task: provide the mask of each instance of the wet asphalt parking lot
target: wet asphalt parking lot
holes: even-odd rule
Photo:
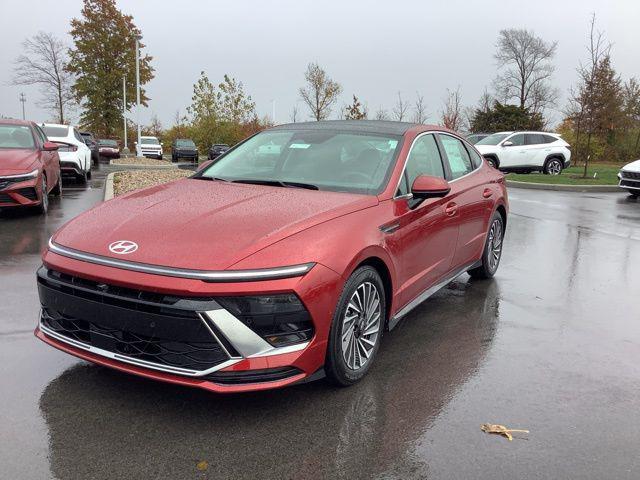
[[[49,236],[65,222],[101,200],[105,171],[103,165],[87,188],[67,184],[62,199],[52,198],[49,216],[14,212],[0,214],[0,479],[79,478],[294,478],[490,478],[640,478],[640,203],[623,193],[582,194],[511,189],[511,210],[501,267],[493,281],[471,281],[466,273],[419,307],[383,338],[381,352],[369,376],[352,388],[338,389],[322,381],[269,392],[224,396],[150,381],[82,362],[43,344],[33,336],[39,307],[34,274]],[[485,421],[531,430],[511,441],[479,431]]]

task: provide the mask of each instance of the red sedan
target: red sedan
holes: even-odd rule
[[[188,179],[126,194],[80,215],[52,236],[37,277],[42,310],[36,336],[54,347],[89,361],[146,377],[223,393],[274,388],[326,376],[342,386],[361,380],[374,363],[383,334],[431,294],[465,271],[476,278],[492,278],[499,265],[509,204],[502,174],[489,166],[467,140],[443,128],[396,122],[364,121],[329,121],[277,126],[251,137]]]
[[[46,213],[48,209],[48,195],[52,193],[59,196],[62,191],[59,157],[57,151],[58,145],[48,141],[46,136],[39,126],[32,122],[8,119],[0,119],[0,208],[11,207],[37,207],[42,213]]]

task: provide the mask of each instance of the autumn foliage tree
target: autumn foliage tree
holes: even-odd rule
[[[118,9],[114,0],[84,0],[80,18],[71,19],[71,34],[75,45],[69,52],[70,60],[66,69],[77,77],[73,92],[83,108],[80,122],[100,136],[111,137],[116,136],[122,124],[122,78],[126,74],[127,110],[133,105],[136,99],[135,84],[135,37],[141,38],[141,30],[134,24],[132,15],[125,15]],[[145,53],[140,59],[140,84],[145,85],[153,78],[152,57]],[[141,104],[147,105],[148,97],[141,87]],[[141,42],[140,47],[145,47]]]
[[[353,95],[353,102],[345,107],[344,111],[345,115],[345,119],[350,120],[362,120],[367,118],[367,109],[363,106],[359,100],[356,95]]]
[[[341,85],[330,78],[325,71],[316,63],[310,63],[307,68],[305,75],[306,86],[299,88],[300,97],[309,108],[314,119],[318,121],[328,118],[331,113],[332,108],[342,91]]]

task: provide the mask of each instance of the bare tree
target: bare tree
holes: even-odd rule
[[[398,98],[395,105],[392,110],[394,116],[397,121],[403,121],[407,115],[409,108],[409,104],[402,99],[401,93],[402,92],[398,91]]]
[[[424,97],[418,92],[416,92],[416,100],[414,106],[414,123],[424,124],[427,118],[427,113],[426,109],[427,107],[424,101]]]
[[[292,108],[290,116],[291,123],[295,123],[297,122],[298,114],[298,109],[297,105],[294,105]]]
[[[300,96],[310,109],[314,118],[318,121],[328,118],[330,114],[333,105],[342,91],[341,85],[328,77],[325,71],[316,63],[310,63],[305,73],[306,86],[299,89]]]
[[[554,67],[551,62],[556,52],[557,42],[548,43],[530,31],[523,29],[509,29],[500,31],[496,47],[497,51],[494,56],[498,64],[498,68],[503,69],[494,82],[497,94],[504,102],[515,98],[521,108],[528,108],[534,113],[542,113],[544,109],[554,103],[557,99],[559,94],[558,90],[551,87],[549,81],[554,71]]]
[[[67,48],[62,40],[58,39],[52,33],[40,32],[32,38],[28,38],[21,44],[25,53],[17,57],[14,63],[14,76],[11,83],[15,85],[36,85],[40,87],[41,97],[40,106],[54,113],[57,122],[64,124],[69,111],[74,104],[74,97],[71,91],[74,81],[74,76],[66,70],[67,60]]]
[[[387,111],[386,111],[381,105],[377,111],[376,110],[375,119],[378,120],[389,120],[389,116]]]
[[[453,91],[447,90],[447,95],[444,100],[443,110],[441,112],[441,119],[442,123],[445,127],[455,131],[460,130],[464,121],[462,109],[460,87]]]

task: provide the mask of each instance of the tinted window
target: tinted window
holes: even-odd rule
[[[516,134],[509,138],[508,141],[513,142],[511,143],[515,146],[520,146],[524,145],[525,139],[525,135],[523,134]]]
[[[413,145],[406,162],[405,171],[397,193],[398,196],[408,194],[415,179],[420,175],[429,175],[444,178],[444,170],[439,150],[434,135],[429,134],[421,137],[416,140]]]
[[[481,156],[477,153],[475,149],[467,145],[467,150],[470,157],[472,161],[474,168],[478,167],[482,164],[482,160]]]
[[[65,126],[50,126],[44,125],[42,128],[47,137],[54,137],[63,138],[68,136],[69,127]]]
[[[509,135],[509,133],[499,133],[491,135],[490,135],[480,140],[475,143],[477,145],[497,145]]]
[[[539,134],[526,134],[525,139],[526,145],[537,145],[546,143],[544,136]]]
[[[467,151],[462,142],[454,137],[447,135],[440,135],[440,137],[450,168],[453,180],[467,174],[474,170],[474,167]]]
[[[550,135],[542,135],[545,141],[544,143],[552,143],[558,140],[559,139],[555,137]]]

